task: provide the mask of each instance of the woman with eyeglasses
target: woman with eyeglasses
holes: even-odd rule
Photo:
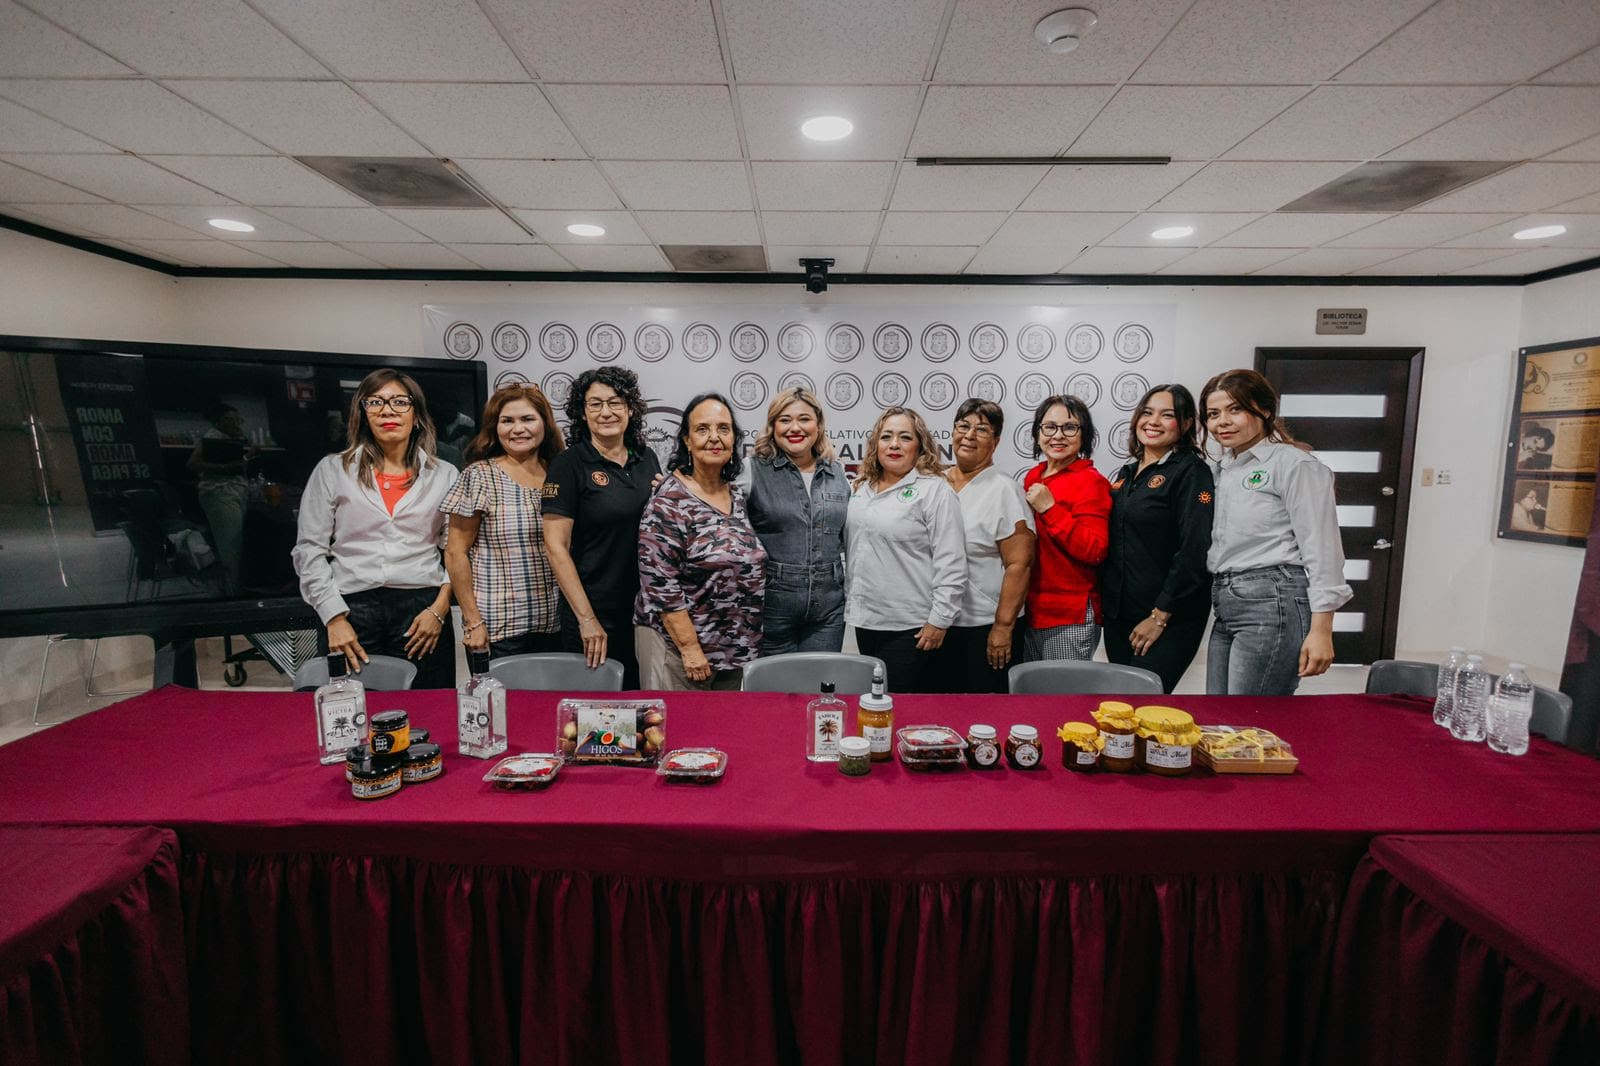
[[[1149,389],[1136,408],[1127,446],[1132,459],[1113,477],[1110,549],[1099,575],[1107,657],[1111,662],[1143,668],[1160,675],[1165,692],[1172,692],[1197,653],[1210,613],[1210,579],[1205,560],[1211,542],[1214,478],[1199,446],[1195,402],[1189,391],[1179,384],[1159,384]]]
[[[646,409],[635,372],[615,365],[584,370],[573,384],[566,407],[572,444],[551,462],[544,499],[544,530],[551,566],[564,600],[560,608],[562,650],[584,654],[591,669],[611,658],[624,664],[624,689],[639,688],[639,672],[634,643],[633,610],[638,584],[639,521],[661,469],[643,434]]]
[[[462,639],[468,650],[486,650],[494,657],[560,651],[558,591],[544,544],[542,509],[550,463],[566,447],[548,399],[536,385],[518,383],[497,390],[487,402],[477,435],[468,443],[465,454],[469,464],[441,505],[450,523],[445,562],[462,616]]]
[[[1106,557],[1111,496],[1109,484],[1090,461],[1098,436],[1087,404],[1073,395],[1057,395],[1047,398],[1035,411],[1032,425],[1034,457],[1045,460],[1025,474],[1024,487],[1028,504],[1034,510],[1039,550],[1030,576],[1027,604],[1028,627],[1024,635],[1024,660],[1091,660],[1099,643],[1102,613],[1097,585],[1097,569]]]
[[[435,433],[420,386],[409,376],[387,367],[368,374],[359,385],[348,412],[346,450],[325,457],[312,472],[300,501],[297,542],[292,554],[303,597],[326,627],[318,638],[324,652],[341,652],[355,673],[372,653],[416,660],[418,669],[413,688],[454,688],[455,658],[453,630],[448,621],[452,593],[441,557],[447,526],[439,505],[459,476],[455,467],[434,456]]]
[[[951,433],[955,465],[944,473],[960,499],[969,572],[956,621],[945,638],[943,689],[955,692],[1007,692],[1007,671],[1014,653],[1015,624],[1022,612],[1036,544],[1031,511],[1016,481],[996,468],[992,462],[1005,421],[1001,408],[992,402],[971,397],[958,407]]]

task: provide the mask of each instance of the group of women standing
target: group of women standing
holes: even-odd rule
[[[626,689],[736,688],[754,658],[794,651],[840,651],[848,623],[862,652],[882,658],[896,691],[1003,691],[1013,661],[1092,658],[1104,633],[1108,658],[1155,671],[1170,692],[1194,658],[1214,607],[1207,685],[1212,693],[1285,694],[1332,662],[1331,612],[1348,599],[1330,472],[1282,427],[1272,387],[1252,370],[1218,374],[1202,389],[1203,415],[1183,385],[1155,385],[1139,403],[1126,447],[1132,459],[1108,482],[1091,462],[1098,437],[1089,408],[1074,395],[1049,396],[1032,415],[1033,466],[1019,484],[993,466],[1005,419],[997,404],[970,398],[955,411],[951,468],[944,467],[934,436],[917,410],[891,406],[875,421],[858,474],[851,480],[829,444],[823,405],[804,387],[780,392],[745,464],[738,421],[724,396],[708,391],[688,401],[665,472],[643,439],[645,405],[633,371],[605,365],[580,374],[568,398],[569,447],[542,392],[524,383],[495,391],[461,472],[437,457],[422,390],[406,374],[380,369],[362,381],[350,409],[348,449],[319,463],[303,497],[295,559],[305,597],[323,620],[325,645],[359,661],[375,651],[419,660],[418,687],[449,687],[454,653],[448,606],[461,604],[464,643],[495,656],[559,649],[624,664]]]

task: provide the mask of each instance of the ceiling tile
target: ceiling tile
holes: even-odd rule
[[[869,269],[871,273],[918,273],[959,274],[978,251],[976,247],[888,246],[880,244],[872,253]]]
[[[978,246],[990,239],[1007,217],[1007,212],[891,212],[886,215],[878,240],[878,245],[965,246]]]
[[[533,228],[546,243],[561,246],[561,254],[566,255],[566,246],[619,245],[642,245],[650,242],[650,238],[627,211],[571,210],[515,210],[514,214]],[[567,233],[566,226],[576,223],[589,223],[601,225],[607,231],[602,237],[580,237]]]
[[[99,202],[102,198],[6,163],[0,163],[0,203],[17,204],[39,203],[44,204],[54,203],[61,204]]]
[[[134,240],[149,238],[203,239],[203,235],[191,226],[186,226],[119,204],[77,204],[73,205],[30,205],[29,212],[36,217],[46,220],[45,224],[93,236]]]
[[[476,268],[476,264],[444,246],[431,243],[388,243],[348,242],[344,245],[351,250],[384,266],[396,269],[436,269],[469,270]]]
[[[738,86],[739,109],[750,158],[758,160],[899,160],[903,158],[917,120],[922,93],[918,86],[777,86],[745,85]],[[807,140],[799,130],[804,119],[822,115],[839,115],[851,121],[855,130],[847,137],[830,143]]]
[[[221,240],[145,240],[135,242],[160,258],[172,258],[189,265],[225,268],[278,268],[284,265],[272,259]]]
[[[1342,0],[1338,3],[1285,4],[1280,0],[1198,0],[1133,76],[1136,82],[1174,84],[1301,83],[1328,79],[1424,9],[1431,0]]]
[[[769,269],[778,272],[798,272],[800,258],[835,258],[835,263],[830,269],[835,273],[857,273],[865,271],[868,251],[867,247],[816,245],[780,245],[767,247]]]
[[[561,255],[580,270],[603,271],[671,271],[671,265],[655,247],[650,245],[633,246],[621,245],[593,245],[589,246],[563,246],[560,250]]]
[[[157,155],[148,157],[149,161],[235,200],[255,206],[363,206],[365,202],[294,160],[278,156]]]
[[[1553,213],[1600,213],[1600,194],[1580,198],[1557,205],[1549,210]]]
[[[1600,84],[1600,46],[1587,51],[1541,75],[1534,80],[1539,83],[1558,84],[1580,84],[1591,85]]]
[[[141,206],[140,210],[170,221],[202,235],[231,242],[249,244],[259,240],[296,241],[316,241],[317,237],[274,216],[242,205],[226,204],[208,206],[152,205]],[[207,221],[213,218],[225,218],[256,225],[254,233],[226,233],[210,226]]]
[[[1576,48],[1600,41],[1600,6],[1586,0],[1521,0],[1513,6],[1490,0],[1441,0],[1339,74],[1339,80],[1374,83],[1460,82],[1509,83],[1525,80],[1570,57]]]
[[[1064,5],[1046,0],[1020,4],[1017,0],[958,0],[938,61],[934,81],[976,84],[1018,83],[1029,84],[1114,84],[1125,80],[1173,26],[1192,0],[1122,0],[1094,5],[1103,17],[1069,57],[1048,52],[1033,39],[1033,28],[1041,18]]]
[[[518,81],[528,74],[474,0],[342,0],[338,3],[306,3],[301,0],[253,0],[255,8],[345,78],[381,80]]]
[[[1458,275],[1489,274],[1519,275],[1538,272],[1595,257],[1594,250],[1562,249],[1548,248],[1515,253],[1480,264],[1454,271]]]
[[[1496,174],[1424,204],[1418,209],[1425,212],[1524,212],[1540,210],[1600,190],[1600,163],[1538,163],[1525,164]]]
[[[160,252],[132,242],[112,239],[100,239],[98,243],[171,265],[187,266],[195,265],[185,260],[181,260],[173,254]]]
[[[752,169],[759,205],[764,211],[781,210],[878,210],[884,206],[895,171],[895,163],[828,162],[793,163],[763,162],[753,164]]]
[[[228,202],[226,198],[135,157],[127,155],[33,154],[8,156],[9,161],[28,169],[111,200],[123,203],[181,204],[211,204]]]
[[[1216,243],[1224,246],[1261,249],[1280,248],[1302,249],[1323,244],[1335,238],[1369,225],[1379,216],[1363,213],[1333,213],[1298,212],[1267,215],[1236,230],[1219,239]]]
[[[1265,275],[1292,275],[1296,276],[1313,275],[1342,275],[1403,254],[1404,249],[1318,248],[1294,255],[1260,271]]]
[[[425,242],[427,238],[374,208],[275,207],[269,210],[269,214],[303,231],[324,239],[339,242],[375,242],[380,243]]]
[[[1334,247],[1363,248],[1368,247],[1381,248],[1426,247],[1510,220],[1513,216],[1502,214],[1443,213],[1430,214],[1413,212],[1395,215],[1327,243]]]
[[[1071,144],[1105,105],[1114,90],[1104,86],[1064,87],[979,87],[935,85],[928,89],[911,143],[911,156],[1056,155]]]
[[[641,211],[636,213],[636,218],[654,243],[691,245],[706,244],[752,245],[762,243],[755,214],[751,212],[723,211]]]
[[[297,155],[425,156],[424,148],[345,85],[335,82],[188,81],[169,83],[169,88],[282,153]]]
[[[985,252],[998,248],[1060,248],[1064,253],[1061,263],[1065,263],[1084,247],[1098,243],[1130,220],[1131,216],[1125,213],[1063,212],[1013,214],[984,246]]]
[[[68,77],[73,76],[105,76],[131,73],[130,69],[102,52],[15,3],[0,0],[0,73],[7,77],[26,76]],[[53,10],[52,15],[60,20],[61,16]]]
[[[701,0],[652,0],[646,5],[633,0],[544,0],[538,4],[519,0],[484,0],[483,4],[506,39],[538,76],[549,81],[631,81],[641,83],[706,83],[724,80],[725,71],[711,5]]]
[[[669,162],[617,161],[601,163],[601,168],[630,208],[652,210],[750,210],[753,206],[746,165],[741,162]]]
[[[1389,275],[1443,274],[1481,264],[1505,255],[1505,251],[1482,249],[1434,248],[1416,251],[1367,267],[1352,271],[1353,274],[1382,276]]]
[[[585,154],[537,86],[512,84],[362,83],[353,87],[371,103],[438,156],[516,159],[573,159]]]
[[[1448,248],[1498,248],[1521,251],[1531,248],[1600,248],[1600,214],[1560,214],[1547,212],[1522,216],[1442,243]],[[1567,232],[1558,237],[1534,241],[1518,240],[1513,235],[1522,230],[1550,224],[1566,225]]]
[[[783,245],[796,245],[812,243],[857,246],[866,246],[872,243],[880,221],[878,212],[792,212],[778,211],[762,213],[762,223],[768,242]]]
[[[1143,86],[1129,85],[1122,88],[1069,149],[1073,155],[1168,155],[1176,159],[1205,160],[1220,155],[1292,104],[1308,90],[1301,87]]]
[[[1411,160],[1488,160],[1523,159],[1543,155],[1600,132],[1600,88],[1521,86],[1510,90],[1462,116],[1387,153],[1390,157]]]
[[[1570,145],[1560,150],[1548,154],[1543,157],[1543,161],[1600,161],[1600,134]]]
[[[668,86],[612,85],[545,85],[546,93],[583,145],[595,158],[673,160],[742,158],[729,90],[723,85]]]
[[[504,206],[526,208],[589,208],[602,210],[617,209],[623,206],[611,189],[599,168],[589,161],[544,161],[459,158],[455,160],[469,176],[491,196]]]
[[[991,244],[980,249],[963,270],[964,274],[1016,274],[1037,275],[1058,273],[1066,262],[1075,258],[1084,248],[1083,243],[1055,248],[1040,245],[1016,246]]]
[[[1350,166],[1344,163],[1252,162],[1214,162],[1156,204],[1158,210],[1235,211],[1272,211],[1349,171]]]
[[[1208,245],[1260,217],[1258,213],[1148,212],[1134,217],[1100,243],[1110,246],[1186,247],[1193,248]],[[1159,229],[1189,225],[1196,231],[1189,236],[1167,240],[1152,238],[1151,233]]]
[[[112,146],[66,127],[59,123],[20,106],[0,99],[0,150],[10,152],[111,152],[115,150]]]
[[[1145,209],[1195,174],[1204,164],[1196,162],[1176,162],[1161,166],[1116,165],[1108,166],[1054,166],[1023,203],[1022,208],[1030,211],[1113,210],[1136,211]]]
[[[265,154],[265,147],[153,82],[137,80],[13,80],[0,82],[0,95],[122,149],[139,153]]]
[[[1063,268],[1062,272],[1072,274],[1151,274],[1187,254],[1188,249],[1113,247],[1090,247]]]
[[[161,77],[326,77],[327,70],[242,0],[116,0],[48,0],[49,17],[144,74]]]
[[[1165,274],[1218,274],[1243,275],[1269,267],[1286,259],[1289,253],[1286,249],[1268,248],[1213,248],[1197,250],[1158,272]]]
[[[1369,160],[1477,106],[1501,90],[1491,87],[1409,87],[1326,85],[1316,89],[1235,146],[1225,156],[1231,159],[1266,160]]]
[[[920,82],[929,64],[947,6],[946,0],[874,0],[870,3],[795,3],[790,0],[723,0],[721,5],[734,69],[740,81],[814,84]]]
[[[517,243],[529,239],[524,230],[504,215],[495,209],[388,209],[387,213],[400,222],[441,243]]]
[[[376,262],[335,244],[318,242],[253,241],[248,244],[249,250],[272,258],[289,267],[305,269],[372,269],[381,266]]]
[[[518,244],[451,244],[451,249],[467,258],[483,269],[490,270],[540,271],[569,271],[575,268],[550,246],[528,243]]]
[[[899,170],[889,207],[895,210],[1015,210],[1048,172],[1046,167],[966,166],[926,166],[902,165]]]

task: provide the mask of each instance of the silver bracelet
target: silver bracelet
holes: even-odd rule
[[[439,615],[440,614],[430,606],[424,607],[435,619],[441,626],[445,626],[445,619]]]

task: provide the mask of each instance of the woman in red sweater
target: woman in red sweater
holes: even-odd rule
[[[1088,407],[1076,396],[1058,395],[1045,399],[1033,417],[1034,455],[1045,460],[1025,475],[1026,500],[1036,513],[1038,540],[1037,559],[1031,573],[1027,601],[1027,628],[1023,641],[1024,660],[1092,659],[1100,639],[1100,604],[1097,586],[1097,568],[1107,555],[1111,491],[1107,481],[1089,460],[1098,437]]]

